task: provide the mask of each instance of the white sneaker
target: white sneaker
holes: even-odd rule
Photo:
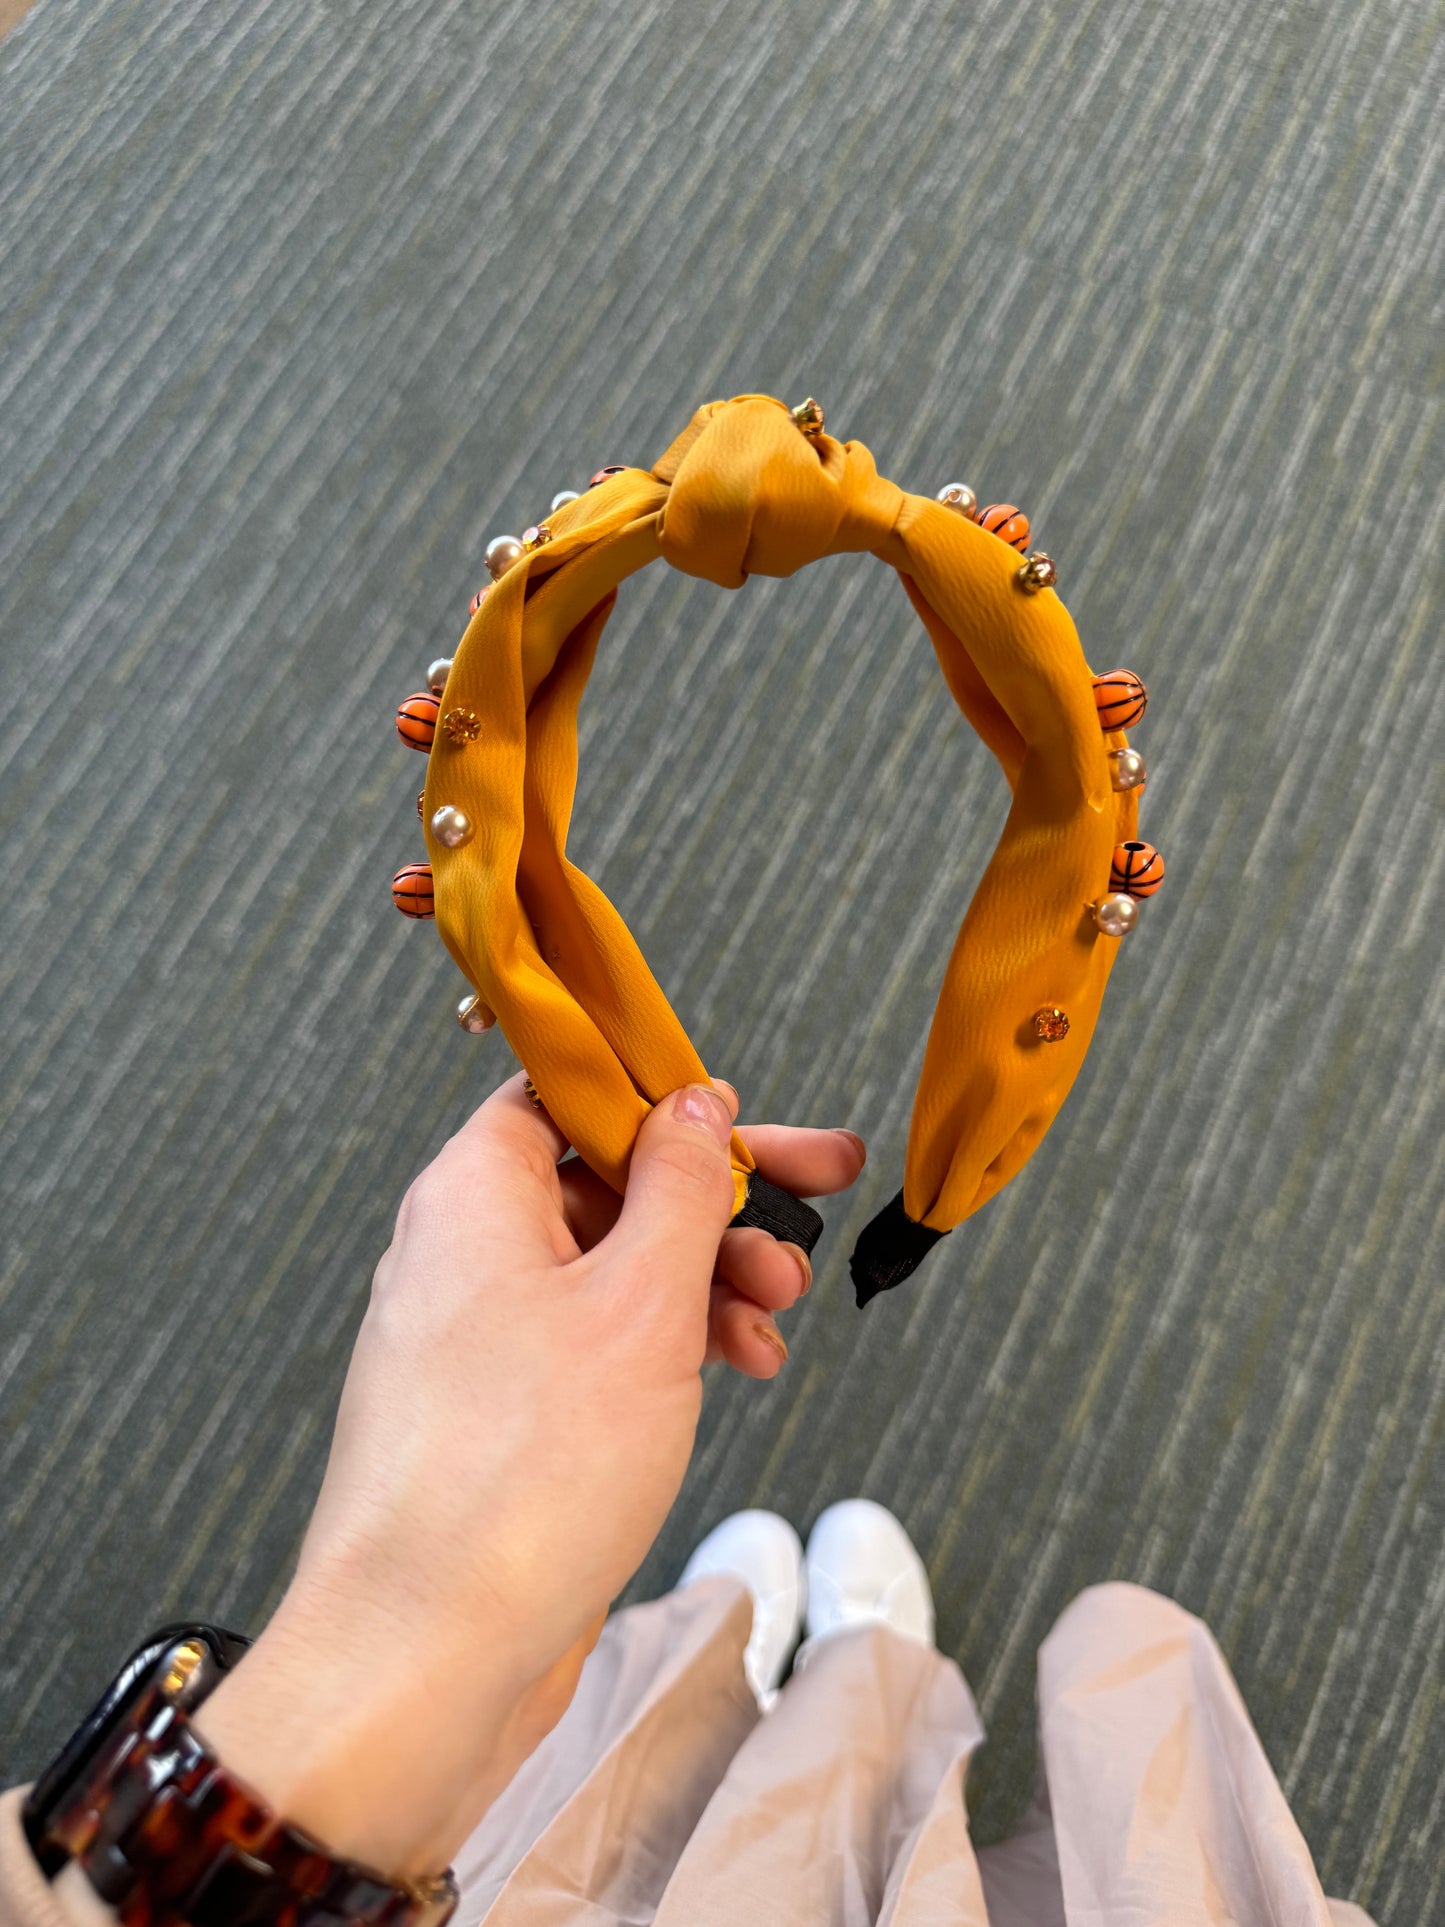
[[[883,1622],[905,1636],[931,1646],[934,1642],[935,1619],[931,1591],[924,1565],[899,1521],[884,1506],[859,1497],[832,1505],[820,1515],[810,1535],[806,1553],[806,1631],[809,1641],[864,1623]]]
[[[677,1582],[679,1588],[701,1577],[724,1573],[743,1579],[753,1599],[753,1627],[744,1654],[745,1673],[762,1711],[769,1711],[802,1626],[807,1584],[801,1542],[794,1528],[778,1514],[751,1508],[726,1517],[694,1550]]]

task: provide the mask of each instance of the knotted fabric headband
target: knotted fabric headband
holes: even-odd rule
[[[419,805],[430,862],[405,866],[392,883],[397,905],[412,916],[434,915],[444,942],[474,989],[457,1014],[469,1031],[499,1025],[545,1106],[584,1160],[621,1192],[638,1129],[652,1104],[709,1074],[616,908],[565,853],[578,770],[577,709],[620,582],[659,557],[686,573],[735,589],[753,575],[788,576],[823,555],[868,551],[895,569],[929,636],[954,700],[1003,768],[1013,805],[949,956],[913,1107],[901,1190],[862,1232],[850,1262],[859,1304],[906,1279],[937,1240],[987,1202],[1027,1161],[1065,1098],[1086,1053],[1119,940],[1162,875],[1162,859],[1134,835],[1143,764],[1123,731],[1143,713],[1146,692],[1131,671],[1092,676],[1045,554],[1021,560],[1028,520],[1010,507],[979,512],[971,490],[953,483],[936,498],[912,495],[879,475],[866,447],[827,435],[819,407],[750,394],[704,405],[652,467],[603,470],[583,495],[560,494],[545,523],[489,545],[490,575],[453,657],[432,664],[429,689],[400,705],[401,736],[429,754]],[[731,1136],[736,1217],[812,1248],[822,1224],[815,1211],[760,1178],[743,1137]]]

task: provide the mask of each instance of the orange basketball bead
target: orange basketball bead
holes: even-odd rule
[[[1101,727],[1106,732],[1131,728],[1142,718],[1147,707],[1148,695],[1143,681],[1131,670],[1119,669],[1093,678],[1093,691]]]
[[[978,517],[978,524],[1022,553],[1027,549],[1030,532],[1029,516],[1009,503],[987,506]]]
[[[432,918],[435,913],[433,875],[430,863],[412,863],[404,866],[394,876],[392,882],[392,895],[397,908],[406,916],[415,919]]]
[[[438,697],[428,691],[415,693],[404,700],[397,710],[396,721],[397,733],[405,744],[424,752],[430,751],[434,740],[440,704]]]
[[[489,581],[477,589],[469,603],[469,614],[474,616],[481,605],[483,599],[492,585]]]
[[[1155,893],[1162,883],[1165,872],[1164,860],[1158,850],[1147,841],[1131,840],[1115,847],[1111,858],[1110,891],[1143,900]]]

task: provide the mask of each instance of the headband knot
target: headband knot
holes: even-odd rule
[[[670,488],[659,519],[661,555],[678,570],[730,588],[740,587],[750,574],[785,577],[827,554],[877,550],[889,536],[905,501],[904,491],[878,474],[870,452],[860,444],[802,432],[785,406],[772,397],[744,396],[704,405],[650,471]]]

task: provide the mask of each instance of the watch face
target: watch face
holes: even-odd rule
[[[251,1643],[249,1638],[204,1623],[175,1623],[156,1630],[134,1651],[57,1756],[35,1782],[22,1809],[22,1822],[31,1846],[47,1875],[55,1873],[64,1860],[41,1844],[52,1813],[152,1677],[156,1668],[179,1644],[192,1643],[203,1649],[201,1661],[188,1675],[176,1702],[188,1710],[199,1704]]]

